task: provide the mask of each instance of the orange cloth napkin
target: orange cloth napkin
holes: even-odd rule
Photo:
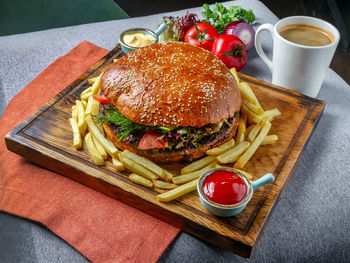
[[[124,204],[71,180],[36,165],[7,150],[4,139],[5,135],[16,126],[72,82],[107,53],[108,51],[85,41],[73,49],[66,55],[59,58],[30,83],[10,102],[0,122],[0,209],[4,211],[40,222],[69,243],[90,260],[94,262],[155,262],[180,230]]]

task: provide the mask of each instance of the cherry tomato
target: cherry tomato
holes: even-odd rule
[[[93,95],[93,98],[103,104],[108,104],[110,103],[108,99],[108,98],[103,95]]]
[[[167,147],[167,143],[164,140],[164,136],[160,134],[156,133],[151,130],[150,130],[146,132],[141,139],[138,145],[138,149],[144,150],[153,149],[158,149],[165,148]]]
[[[185,35],[184,42],[187,43],[198,46],[210,51],[214,42],[215,38],[219,36],[219,35],[216,29],[212,26],[206,23],[197,23],[188,30]]]
[[[218,57],[228,68],[236,68],[237,71],[239,71],[246,65],[247,59],[246,45],[236,36],[232,35],[222,35],[218,37],[214,41],[211,52]]]

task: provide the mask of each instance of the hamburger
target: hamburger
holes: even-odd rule
[[[167,162],[196,159],[204,155],[206,150],[219,146],[234,137],[238,126],[239,114],[241,99],[235,78],[224,64],[212,53],[196,46],[183,43],[168,43],[164,44],[155,44],[141,48],[127,54],[111,65],[105,70],[101,78],[101,92],[108,99],[108,103],[100,104],[100,114],[94,119],[102,124],[106,134],[119,149],[130,151],[157,162]]]

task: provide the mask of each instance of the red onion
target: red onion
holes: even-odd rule
[[[242,21],[234,21],[227,25],[223,32],[223,34],[235,35],[236,36],[240,38],[246,45],[246,49],[248,50],[252,47],[254,46],[255,31],[251,25]]]

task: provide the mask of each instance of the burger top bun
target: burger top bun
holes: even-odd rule
[[[124,116],[134,122],[150,126],[190,126],[201,127],[209,123],[217,123],[234,116],[235,112],[240,111],[241,97],[235,79],[226,66],[212,53],[196,46],[183,43],[167,43],[165,44],[155,44],[141,48],[127,54],[108,67],[102,76],[101,89],[104,94],[109,100]]]

